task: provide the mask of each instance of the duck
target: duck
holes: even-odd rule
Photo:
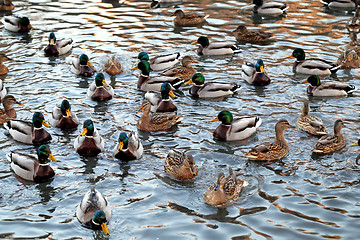
[[[237,200],[242,189],[248,185],[248,182],[244,180],[238,179],[237,178],[235,173],[231,167],[228,168],[229,176],[225,177],[225,174],[222,172],[219,173],[214,184],[211,185],[206,191],[203,196],[204,201],[209,205],[220,206],[224,206],[229,205]]]
[[[179,66],[166,70],[161,73],[162,76],[175,77],[177,77],[181,79],[185,79],[186,80],[191,78],[196,72],[196,70],[190,65],[193,63],[195,63],[194,58],[191,56],[184,56],[181,61],[182,66]]]
[[[155,92],[147,92],[145,95],[145,101],[149,101],[151,104],[151,112],[174,112],[178,111],[176,106],[171,99],[170,96],[174,98],[175,98],[175,94],[173,93],[172,88],[170,84],[166,82],[164,82],[161,87],[161,93]]]
[[[150,102],[146,101],[142,106],[142,115],[139,119],[137,123],[137,128],[141,130],[150,132],[167,130],[168,129],[175,125],[183,120],[183,117],[180,117],[176,115],[177,114],[173,112],[165,113],[151,113],[150,110],[151,106]]]
[[[182,10],[181,9],[177,9],[174,13],[173,16],[176,16],[174,20],[174,24],[178,26],[190,26],[200,24],[206,21],[206,19],[210,16],[203,13],[193,12],[186,12],[186,13]]]
[[[63,130],[70,130],[75,129],[79,125],[79,121],[76,114],[71,110],[71,106],[68,100],[66,99],[65,99],[61,102],[60,106],[58,103],[53,109],[52,114],[49,120],[50,123],[53,127],[60,128]]]
[[[355,86],[340,82],[328,81],[320,81],[320,77],[316,75],[311,75],[305,80],[300,83],[309,83],[311,84],[307,87],[307,94],[310,96],[323,97],[346,96],[350,94],[356,90]]]
[[[301,114],[297,120],[297,126],[301,129],[305,131],[310,134],[318,136],[326,135],[327,133],[326,126],[323,122],[320,117],[310,115],[310,108],[309,103],[306,99],[305,101],[304,99],[302,108],[302,112]]]
[[[67,53],[72,49],[72,45],[73,41],[70,37],[70,39],[67,39],[57,40],[55,35],[54,32],[51,32],[48,37],[49,43],[45,48],[44,51],[47,56],[53,56],[58,57],[56,56],[62,55]]]
[[[291,55],[287,57],[294,57],[297,59],[293,65],[293,71],[296,73],[309,74],[324,75],[336,73],[336,72],[340,67],[340,66],[336,64],[326,60],[318,58],[313,58],[305,59],[305,54],[304,50],[300,48],[296,48]]]
[[[79,58],[73,58],[72,63],[72,70],[75,74],[86,77],[91,77],[96,71],[94,67],[90,61],[89,62],[89,58],[86,54],[82,54]]]
[[[289,150],[289,147],[284,136],[284,131],[289,128],[296,128],[292,126],[291,126],[289,122],[285,119],[281,119],[276,123],[275,128],[275,139],[273,143],[267,142],[262,143],[258,145],[253,148],[246,154],[243,155],[248,158],[250,159],[248,160],[259,161],[270,161],[280,159],[284,157],[288,154]]]
[[[248,30],[246,26],[242,24],[241,24],[232,32],[235,37],[238,41],[245,42],[256,43],[268,41],[273,35],[272,33],[269,33],[262,30]]]
[[[210,43],[208,38],[204,36],[200,36],[197,41],[193,41],[191,45],[200,44],[199,48],[197,49],[197,53],[200,55],[214,55],[212,56],[221,55],[226,55],[241,52],[241,49],[235,45],[234,46],[234,42],[227,41],[219,42],[214,42]]]
[[[194,159],[192,155],[175,149],[171,150],[170,150],[165,160],[164,167],[165,171],[170,174],[174,178],[182,180],[189,179],[196,177],[198,173],[198,167],[195,163]]]
[[[104,74],[102,73],[97,73],[95,80],[89,87],[87,91],[87,93],[88,97],[95,101],[103,101],[112,99],[114,96],[114,90],[111,86],[106,83]]]
[[[350,41],[347,45],[346,49],[349,50],[353,50],[358,54],[360,54],[360,43],[357,38],[357,33],[353,32],[350,32],[349,36],[350,40]]]
[[[189,90],[189,92],[192,97],[199,98],[213,98],[222,97],[230,95],[232,95],[236,92],[240,90],[241,86],[233,83],[211,82],[206,82],[205,84],[205,79],[204,75],[200,73],[195,73],[189,81],[185,82],[186,86],[188,84],[194,83]]]
[[[121,159],[119,160],[126,161],[139,159],[142,156],[143,152],[143,146],[141,142],[137,133],[133,131],[128,134],[125,132],[121,132],[119,136],[118,141],[116,145],[113,150],[113,154],[114,158]]]
[[[271,1],[265,2],[262,0],[253,0],[253,2],[248,5],[255,4],[254,8],[253,9],[253,13],[263,15],[280,15],[285,14],[286,10],[289,8],[286,4],[277,2],[273,2]]]
[[[180,4],[184,1],[182,0],[152,0],[151,5],[150,3],[150,8],[154,8],[161,7],[165,8]]]
[[[360,28],[360,8],[357,8],[356,13],[355,11],[354,17],[353,17],[348,20],[346,24],[346,28],[351,32],[359,32]]]
[[[107,200],[105,196],[93,187],[84,195],[84,197],[80,203],[77,207],[76,212],[76,216],[79,222],[86,227],[93,229],[102,229],[105,235],[109,235],[109,231],[106,223],[110,220],[112,212],[111,211],[111,207]]]
[[[13,60],[4,54],[2,53],[0,53],[0,75],[1,75],[5,74],[9,72],[8,68],[5,66],[3,62],[7,60]]]
[[[262,86],[270,84],[271,80],[267,74],[264,69],[264,64],[262,59],[259,59],[255,65],[250,63],[246,63],[242,65],[242,78],[244,78],[249,84]]]
[[[353,146],[360,146],[360,139],[358,139],[358,141],[350,145]],[[360,154],[359,154],[356,159],[356,164],[359,164],[360,158]]]
[[[330,8],[352,8],[352,9],[357,7],[358,5],[358,0],[321,0],[320,2],[329,7]]]
[[[74,147],[77,153],[84,156],[95,156],[104,151],[104,142],[102,137],[101,137],[96,129],[92,120],[89,119],[84,121],[83,125],[83,129],[80,135],[75,139],[74,143]]]
[[[17,152],[11,152],[6,155],[9,161],[12,169],[16,175],[26,180],[31,181],[39,182],[46,181],[54,177],[55,173],[49,164],[49,159],[53,161],[58,161],[52,154],[48,145],[41,145],[37,150],[37,155],[32,154],[28,154]]]
[[[12,119],[4,124],[4,128],[8,130],[10,135],[12,136],[14,140],[27,144],[40,145],[44,143],[49,142],[52,138],[50,134],[42,126],[49,127],[51,126],[45,121],[43,114],[39,112],[35,112],[32,118],[32,122],[28,121]]]
[[[334,126],[334,135],[326,135],[321,137],[317,142],[314,147],[313,151],[314,153],[325,154],[331,153],[335,151],[339,150],[345,147],[346,146],[346,142],[341,130],[344,126],[344,124],[342,120],[339,119],[335,121]]]
[[[117,61],[115,55],[113,55],[107,60],[103,66],[103,71],[104,71],[111,75],[117,75],[123,72],[123,68],[121,64]]]
[[[217,139],[224,141],[233,141],[246,139],[253,135],[260,126],[262,121],[259,117],[255,117],[243,116],[239,118],[234,119],[232,113],[224,110],[219,113],[217,117],[211,120],[210,122],[221,121],[221,124],[214,130],[213,136]]]
[[[337,63],[342,69],[353,68],[359,68],[360,66],[360,58],[358,54],[357,54],[355,50],[351,49],[352,50],[345,50],[340,56],[337,61]]]
[[[2,0],[0,3],[0,11],[12,11],[15,7],[11,0]]]
[[[150,59],[149,58],[148,54],[145,52],[140,52],[138,55],[138,60],[141,61],[148,61],[150,64],[150,69],[153,71],[161,71],[172,67],[178,63],[181,56],[182,55],[178,52],[166,54],[162,54],[154,57]]]
[[[26,17],[9,16],[5,16],[3,19],[4,28],[12,32],[25,33],[29,32],[33,28],[30,23],[30,20]]]
[[[13,104],[23,105],[22,103],[17,101],[13,95],[6,95],[2,101],[3,101],[2,103],[4,107],[4,109],[0,109],[0,124],[6,123],[12,119],[15,119],[17,116],[16,112],[13,106]]]

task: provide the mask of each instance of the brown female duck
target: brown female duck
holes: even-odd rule
[[[346,24],[346,27],[349,31],[354,32],[358,32],[360,28],[360,8],[358,8],[355,13],[354,17],[350,18]]]
[[[359,56],[354,49],[350,49],[352,50],[347,50],[343,52],[340,56],[337,61],[337,64],[341,66],[342,69],[351,68],[356,68],[360,67],[360,58]]]
[[[0,11],[10,11],[14,9],[15,7],[12,2],[11,0],[1,0],[0,3]]]
[[[195,63],[194,58],[191,56],[185,56],[181,61],[182,65],[165,71],[161,73],[161,75],[171,77],[177,77],[186,80],[191,78],[196,72],[196,70],[190,65],[193,63]]]
[[[306,99],[305,101],[304,99],[302,108],[302,112],[301,114],[297,120],[297,126],[301,129],[313,135],[322,135],[327,134],[326,130],[326,126],[323,122],[319,117],[310,115],[310,108],[309,103]]]
[[[6,54],[0,53],[0,75],[1,75],[5,74],[9,72],[8,68],[5,66],[3,62],[7,60],[13,60],[9,58],[5,55]]]
[[[119,74],[123,72],[123,68],[121,64],[116,60],[115,55],[114,55],[108,59],[103,66],[103,70],[109,74],[111,75],[115,75]]]
[[[197,176],[198,172],[198,168],[194,161],[193,156],[189,154],[184,154],[186,153],[173,149],[175,150],[170,150],[166,158],[164,166],[166,172],[167,172],[173,177],[179,179],[188,179]]]
[[[16,112],[13,106],[13,104],[17,104],[22,105],[22,103],[18,102],[15,98],[15,97],[11,95],[7,95],[3,100],[3,103],[4,109],[0,109],[0,124],[2,124],[16,118],[17,116]]]
[[[188,13],[183,12],[183,10],[180,9],[176,10],[173,16],[177,16],[176,17],[174,20],[175,25],[182,26],[188,26],[200,24],[204,22],[209,16],[210,15],[206,15],[203,13],[191,12],[193,13],[186,12]]]
[[[258,31],[254,30],[248,30],[245,25],[239,25],[237,29],[233,31],[233,34],[238,41],[249,42],[253,43],[260,42],[268,41],[273,35],[272,33],[267,33],[261,30]]]
[[[344,125],[343,121],[339,119],[335,122],[334,127],[334,135],[326,135],[320,138],[314,147],[313,151],[314,153],[327,154],[341,149],[346,146],[346,142],[341,130],[344,126]]]

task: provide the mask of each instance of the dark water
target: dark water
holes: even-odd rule
[[[112,239],[360,239],[359,167],[354,161],[360,150],[349,145],[359,139],[359,94],[338,98],[310,98],[311,112],[321,117],[331,130],[335,119],[345,118],[347,128],[342,130],[347,140],[347,147],[333,154],[320,157],[311,156],[311,150],[317,139],[298,129],[286,131],[285,136],[290,146],[290,153],[285,159],[272,163],[253,163],[244,158],[243,153],[259,142],[274,138],[274,126],[278,119],[285,118],[294,126],[301,110],[301,99],[307,98],[305,85],[298,84],[307,76],[292,74],[293,58],[286,58],[294,48],[301,46],[309,56],[319,56],[335,61],[350,38],[344,24],[354,13],[350,11],[333,12],[323,7],[319,1],[286,1],[290,8],[285,18],[255,18],[247,1],[185,1],[175,7],[204,12],[210,15],[206,24],[200,27],[175,28],[172,23],[174,7],[150,9],[150,2],[138,1],[126,1],[120,4],[113,1],[100,2],[79,0],[71,1],[15,1],[14,15],[28,16],[35,29],[27,35],[10,34],[1,24],[0,49],[15,61],[5,63],[11,71],[2,78],[9,92],[21,100],[25,105],[16,107],[19,119],[30,118],[35,110],[43,111],[47,120],[53,107],[65,97],[69,99],[81,122],[91,117],[105,141],[105,152],[94,158],[83,158],[73,150],[73,140],[82,130],[65,133],[55,127],[48,130],[54,136],[50,146],[54,155],[59,161],[51,164],[57,175],[51,182],[36,184],[19,179],[12,172],[5,156],[11,149],[34,153],[34,148],[12,140],[3,128],[0,135],[0,238],[100,239],[104,237],[102,233],[81,227],[75,216],[76,206],[90,187],[94,186],[108,197],[113,213],[109,226]],[[111,154],[120,130],[136,130],[137,112],[144,94],[136,89],[137,79],[129,69],[135,65],[137,53],[144,50],[152,54],[177,51],[195,56],[198,62],[194,67],[205,75],[207,80],[235,81],[243,86],[239,94],[229,98],[213,100],[196,100],[189,97],[186,86],[177,93],[178,97],[174,100],[184,120],[179,126],[167,132],[151,133],[139,132],[145,149],[142,159],[128,163],[119,163]],[[106,103],[99,103],[89,100],[86,95],[87,88],[93,79],[81,78],[71,73],[69,65],[72,56],[87,53],[98,70],[110,54],[117,54],[125,70],[122,74],[111,78],[107,75],[118,97]],[[264,45],[243,44],[243,53],[224,57],[198,57],[191,42],[204,34],[212,40],[235,40],[231,33],[241,22],[251,27],[259,27],[274,33],[274,41]],[[237,115],[246,114],[261,116],[263,123],[259,131],[246,142],[220,142],[213,139],[212,132],[218,124],[208,122],[225,108]],[[216,208],[205,204],[201,197],[220,171],[225,171],[230,165],[239,175],[250,183],[244,190],[236,203],[228,207]],[[163,161],[171,148],[187,150],[193,155],[200,169],[198,177],[193,181],[176,181],[163,171]],[[273,82],[267,87],[253,87],[241,79],[240,66],[245,61],[254,62],[261,57]],[[47,37],[52,30],[60,37],[71,37],[75,41],[71,54],[55,59],[44,57],[42,49],[47,45]],[[341,70],[335,75],[322,77],[358,85],[360,73],[354,70]]]

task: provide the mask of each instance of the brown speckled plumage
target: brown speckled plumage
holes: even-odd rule
[[[260,42],[267,41],[273,36],[272,33],[267,33],[261,30],[258,31],[254,30],[249,30],[243,25],[239,25],[239,26],[235,31],[234,29],[233,34],[238,41],[251,42]]]
[[[337,120],[334,125],[334,135],[326,135],[320,138],[314,147],[313,152],[317,153],[326,154],[339,150],[346,146],[346,142],[341,130],[344,126],[344,124],[342,120]]]
[[[198,168],[193,159],[192,155],[188,154],[186,154],[178,150],[170,150],[166,158],[164,166],[166,172],[167,172],[172,176],[175,178],[180,179],[188,179],[197,176],[198,172]]]

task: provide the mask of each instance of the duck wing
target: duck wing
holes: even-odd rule
[[[30,181],[34,180],[34,176],[38,169],[39,165],[38,159],[36,155],[32,154],[28,154],[11,152],[7,154],[7,158],[11,163],[11,167],[16,174],[21,177],[25,179]]]
[[[234,42],[229,41],[225,41],[223,42],[211,42],[207,47],[207,49],[212,50],[220,49],[225,48],[232,48],[234,46]]]
[[[337,67],[337,64],[334,63],[323,59],[317,58],[308,58],[310,59],[305,59],[301,64],[302,67],[305,68],[312,69],[316,68],[322,70],[333,69],[331,68]]]
[[[177,52],[175,53],[160,55],[150,59],[150,64],[159,64],[169,62],[175,61],[175,60],[180,58],[180,54],[181,53]]]

